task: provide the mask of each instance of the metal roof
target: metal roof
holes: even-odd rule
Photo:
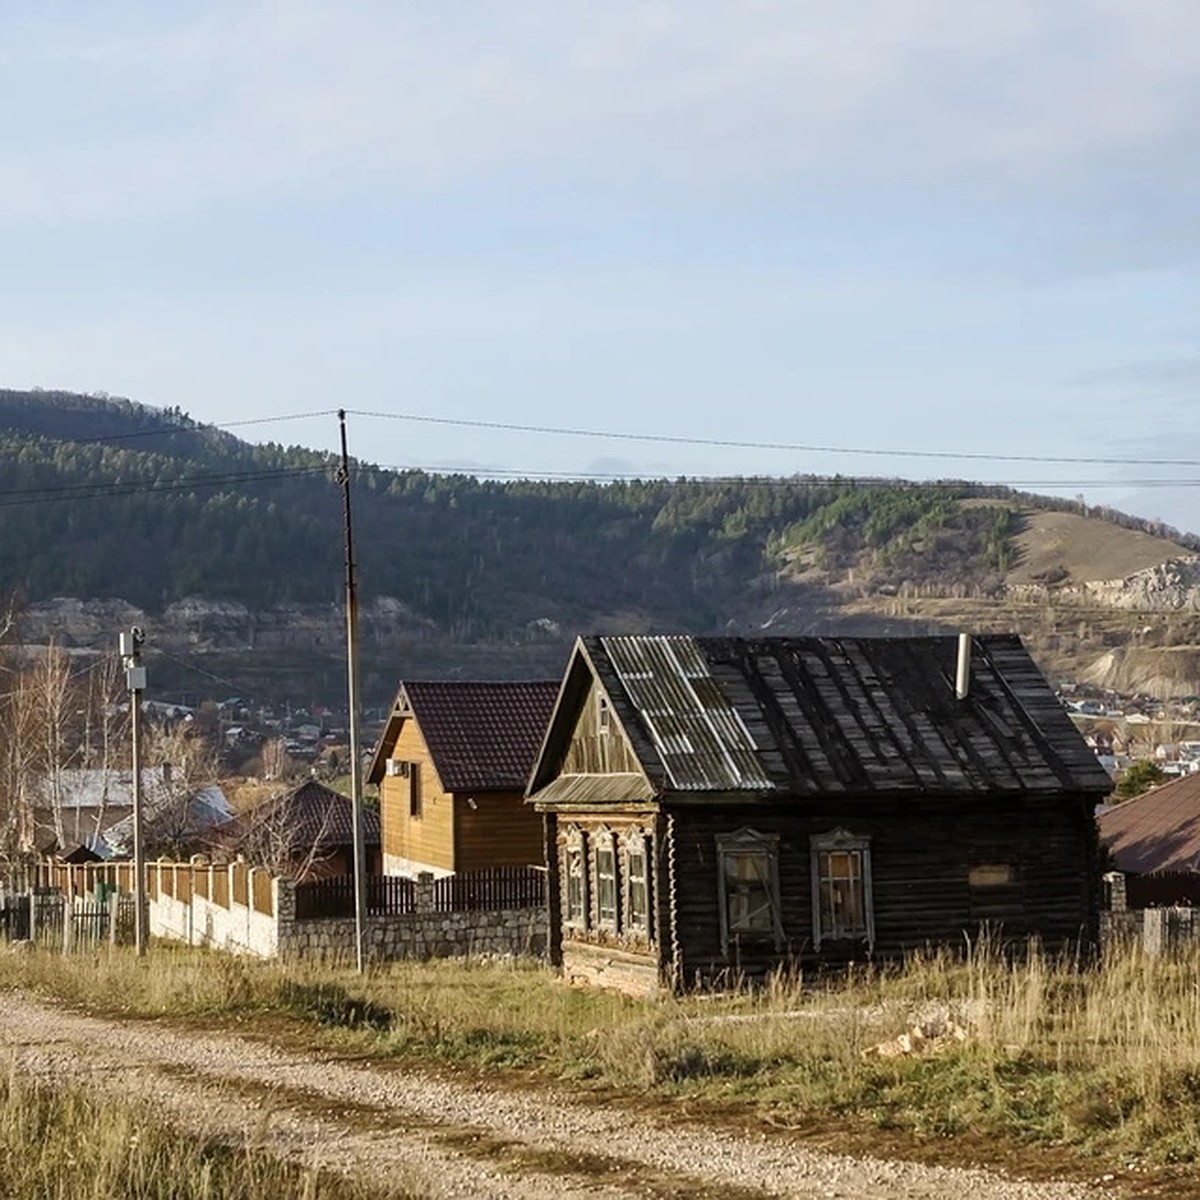
[[[1106,795],[1112,784],[1016,636],[974,637],[969,692],[962,701],[954,693],[957,638],[698,638],[681,635],[630,635],[581,638],[583,652],[609,693],[649,779],[665,791],[813,794],[967,794],[1079,792]]]
[[[1200,774],[1191,774],[1178,778],[1112,807],[1098,815],[1100,841],[1108,848],[1119,870],[1134,875],[1200,871]]]

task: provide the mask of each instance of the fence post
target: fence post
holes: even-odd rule
[[[73,887],[69,887],[63,898],[62,910],[63,914],[63,943],[62,952],[64,956],[71,954],[74,929],[74,908],[75,900],[73,894]]]
[[[107,898],[109,922],[109,937],[110,945],[115,947],[118,943],[119,900],[120,894],[118,889],[114,888]]]
[[[431,913],[434,908],[433,899],[434,877],[431,872],[420,872],[414,882],[414,909],[416,913]]]

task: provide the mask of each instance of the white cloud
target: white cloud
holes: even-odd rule
[[[0,126],[9,179],[0,204],[8,216],[148,214],[315,188],[327,193],[385,184],[399,195],[514,179],[530,187],[545,179],[580,188],[790,191],[868,181],[969,191],[1111,187],[1156,173],[1194,184],[1192,145],[1200,107],[1200,7],[1172,0],[983,3],[946,0],[863,0],[849,5],[797,5],[790,0],[458,3],[326,5],[243,0],[206,6],[201,15],[169,25],[158,8],[131,6],[122,25],[27,23],[11,32],[0,97],[20,117]]]

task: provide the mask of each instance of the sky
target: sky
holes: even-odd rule
[[[1200,7],[1191,0],[433,0],[50,1],[0,7],[0,386],[101,392],[184,411],[252,439],[335,449],[337,407],[349,409],[350,453],[375,464],[507,476],[851,475],[980,479],[1107,504],[1200,534],[1200,218]]]

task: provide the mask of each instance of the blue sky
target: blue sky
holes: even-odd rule
[[[827,0],[676,0],[185,3],[87,2],[6,5],[0,17],[0,263],[0,385],[110,392],[220,423],[333,409],[887,453],[875,455],[680,445],[351,417],[351,452],[384,465],[535,474],[871,474],[999,480],[1088,498],[1200,532],[1200,419],[1192,399],[1200,379],[1200,8],[1188,0]],[[241,428],[245,436],[333,448],[337,423],[329,416]],[[923,458],[917,452],[1182,461],[1177,466]]]

